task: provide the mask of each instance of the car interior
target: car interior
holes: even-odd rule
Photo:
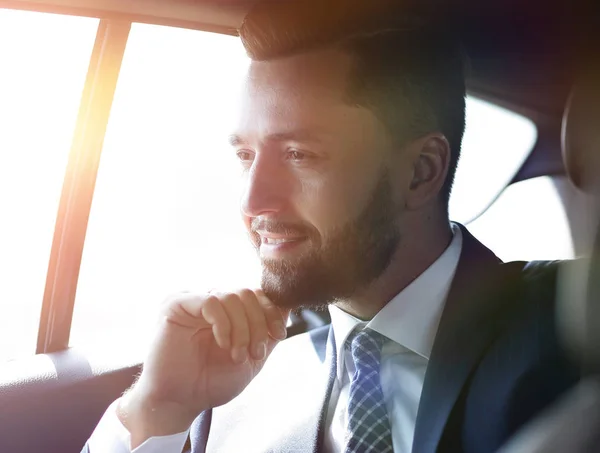
[[[581,365],[583,380],[527,427],[517,434],[501,450],[506,453],[529,452],[596,451],[600,445],[598,426],[600,422],[600,396],[598,384],[598,282],[598,242],[600,230],[597,225],[593,234],[587,238],[590,252],[578,259],[562,263],[561,276],[559,283],[556,318],[560,336],[565,346],[570,350],[573,359]],[[596,219],[599,213],[598,168],[598,133],[593,128],[599,113],[600,87],[600,67],[596,59],[586,58],[581,65],[566,106],[563,118],[562,141],[562,150],[566,172],[573,183],[578,189],[590,196],[593,201],[589,215]]]
[[[144,298],[158,291],[186,290],[193,277],[178,277],[182,271],[152,267],[156,256],[174,257],[214,247],[214,235],[190,245],[177,235],[193,236],[203,220],[194,218],[188,232],[174,225],[189,217],[198,198],[208,210],[235,198],[228,194],[215,201],[216,194],[192,181],[204,178],[221,179],[223,164],[200,135],[227,134],[223,123],[229,111],[212,92],[229,93],[246,61],[235,36],[253,0],[0,0],[0,105],[0,160],[0,209],[4,214],[0,234],[0,452],[79,452],[107,407],[133,383],[141,368],[145,335],[134,335],[126,321],[144,310]],[[574,260],[564,265],[556,320],[565,341],[589,378],[548,415],[507,446],[506,453],[537,451],[594,451],[598,445],[600,392],[594,382],[598,372],[598,260],[599,140],[600,48],[598,16],[592,4],[562,1],[540,3],[499,0],[489,2],[441,0],[416,3],[458,29],[468,58],[467,87],[473,113],[467,120],[468,143],[464,143],[465,163],[459,170],[450,211],[478,237],[504,260]],[[291,315],[288,334],[295,335],[328,323],[328,313],[303,310]],[[227,282],[228,274],[244,274],[244,262],[235,268],[225,261],[206,271],[209,277]],[[556,440],[574,418],[582,421],[575,433]],[[61,135],[48,125],[65,111]],[[151,189],[154,179],[172,178],[168,188]],[[53,172],[53,191],[35,181]],[[49,220],[43,231],[35,228],[38,210]],[[242,234],[219,225],[216,231],[225,238]],[[134,255],[142,270],[132,271]],[[199,146],[208,150],[195,158]],[[211,106],[200,112],[198,102]],[[417,7],[406,2],[406,12]]]

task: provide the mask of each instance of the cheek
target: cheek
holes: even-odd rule
[[[359,178],[349,178],[346,173],[337,175],[330,174],[318,180],[311,180],[303,182],[301,191],[297,200],[297,208],[304,221],[310,224],[320,233],[321,237],[325,236],[333,229],[342,227],[356,219],[365,205],[370,191]]]

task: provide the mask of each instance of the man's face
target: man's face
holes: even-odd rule
[[[399,220],[402,216],[402,192],[393,179],[408,178],[399,171],[391,139],[383,125],[370,110],[350,104],[345,97],[352,59],[339,51],[327,50],[266,62],[252,62],[244,92],[240,123],[231,141],[244,168],[244,191],[241,208],[245,224],[258,251],[263,267],[262,286],[267,295],[278,305],[290,307],[321,305],[349,297],[379,276],[388,265],[400,239]]]

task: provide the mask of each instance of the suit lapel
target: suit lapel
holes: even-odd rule
[[[334,382],[336,378],[337,362],[335,339],[333,332],[333,328],[328,328],[328,335],[324,360],[321,372],[321,384],[326,384],[320,386],[316,396],[315,405],[318,410],[319,416],[317,420],[313,420],[308,423],[305,430],[307,439],[298,439],[297,445],[305,445],[307,449],[302,451],[317,453],[321,451],[324,439],[326,427],[326,421],[329,403]],[[291,452],[297,450],[287,450]]]
[[[523,263],[501,264],[500,260],[489,250],[475,239],[462,225],[463,246],[458,266],[439,326],[426,374],[417,417],[413,447],[413,453],[431,453],[436,452],[450,414],[468,377],[487,347],[496,335],[501,324],[501,311],[502,303],[507,297],[511,297],[507,291],[514,291]]]
[[[292,405],[287,409],[292,411],[294,417],[298,416],[298,422],[293,430],[289,431],[282,445],[278,445],[273,449],[273,453],[311,452],[316,453],[321,451],[325,433],[327,412],[332,389],[336,375],[336,362],[337,364],[335,341],[331,326],[327,331],[326,344],[325,348],[321,347],[323,341],[316,336],[312,338],[315,353],[319,354],[322,364],[312,380],[308,383],[312,391],[306,396],[307,400],[303,406],[301,413]]]
[[[287,340],[276,348],[262,371],[240,395],[229,403],[213,410],[208,441],[197,438],[193,444],[194,452],[266,453],[319,452],[323,440],[328,403],[336,372],[336,360],[334,336],[331,328],[324,328]],[[206,451],[201,448],[206,442]]]

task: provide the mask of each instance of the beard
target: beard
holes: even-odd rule
[[[383,171],[365,207],[356,219],[327,233],[320,242],[307,227],[273,221],[253,222],[251,236],[256,249],[260,248],[260,238],[256,231],[259,227],[275,233],[307,235],[309,241],[322,246],[314,246],[294,259],[262,259],[262,289],[275,305],[292,309],[301,308],[322,309],[331,303],[350,298],[360,290],[366,287],[381,275],[389,265],[400,240],[397,221],[402,209],[394,205],[388,171]]]

